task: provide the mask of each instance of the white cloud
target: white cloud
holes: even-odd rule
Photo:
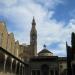
[[[56,5],[60,4],[64,4],[64,1],[62,0],[34,0],[39,4],[40,4],[44,7],[50,9],[54,8]]]
[[[0,5],[3,5],[7,7],[11,6],[17,3],[17,0],[0,0]]]
[[[64,26],[64,23],[60,22],[58,22],[54,19],[51,19],[53,15],[55,12],[51,10],[48,11],[47,9],[43,7],[39,4],[35,3],[35,1],[33,0],[11,0],[11,2],[9,2],[9,0],[7,2],[5,1],[0,1],[0,5],[2,3],[6,5],[8,7],[4,7],[4,9],[0,9],[1,14],[5,16],[4,17],[8,20],[12,22],[11,24],[11,26],[13,22],[14,23],[13,27],[15,27],[19,30],[14,30],[13,28],[13,31],[11,30],[10,25],[8,28],[10,31],[14,32],[16,39],[18,39],[20,42],[21,43],[23,42],[24,44],[24,42],[28,44],[29,44],[29,40],[30,36],[29,38],[30,32],[32,19],[33,15],[35,17],[38,35],[38,52],[43,48],[42,45],[45,44],[49,46],[50,45],[53,43],[57,42],[61,42],[60,43],[57,49],[53,50],[54,49],[49,49],[54,52],[55,55],[63,56],[66,55],[66,51],[65,53],[66,50],[65,43],[67,40],[70,45],[70,35],[72,31],[75,31],[75,21],[74,19],[70,20],[70,21],[67,26]],[[45,4],[47,8],[49,5],[49,8],[55,7],[57,4],[62,3],[63,3],[62,0],[44,0],[44,4]],[[43,3],[43,0],[39,0],[42,1]]]

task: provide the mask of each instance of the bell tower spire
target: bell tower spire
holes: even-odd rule
[[[37,36],[36,23],[34,18],[33,16],[32,25],[32,26],[30,34],[30,43],[32,50],[32,55],[35,55],[36,57],[37,53]]]
[[[36,25],[36,23],[33,15],[32,25]]]

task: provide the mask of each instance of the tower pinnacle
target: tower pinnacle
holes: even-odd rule
[[[32,25],[36,25],[36,23],[33,15]]]
[[[37,55],[37,34],[36,25],[35,27],[36,23],[34,17],[33,17],[31,30],[30,35],[30,44],[32,47],[32,55]]]

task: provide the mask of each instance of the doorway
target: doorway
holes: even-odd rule
[[[49,75],[49,66],[45,64],[41,66],[41,75]]]

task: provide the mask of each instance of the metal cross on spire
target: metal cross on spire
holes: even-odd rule
[[[43,47],[46,48],[46,45],[44,43]]]

